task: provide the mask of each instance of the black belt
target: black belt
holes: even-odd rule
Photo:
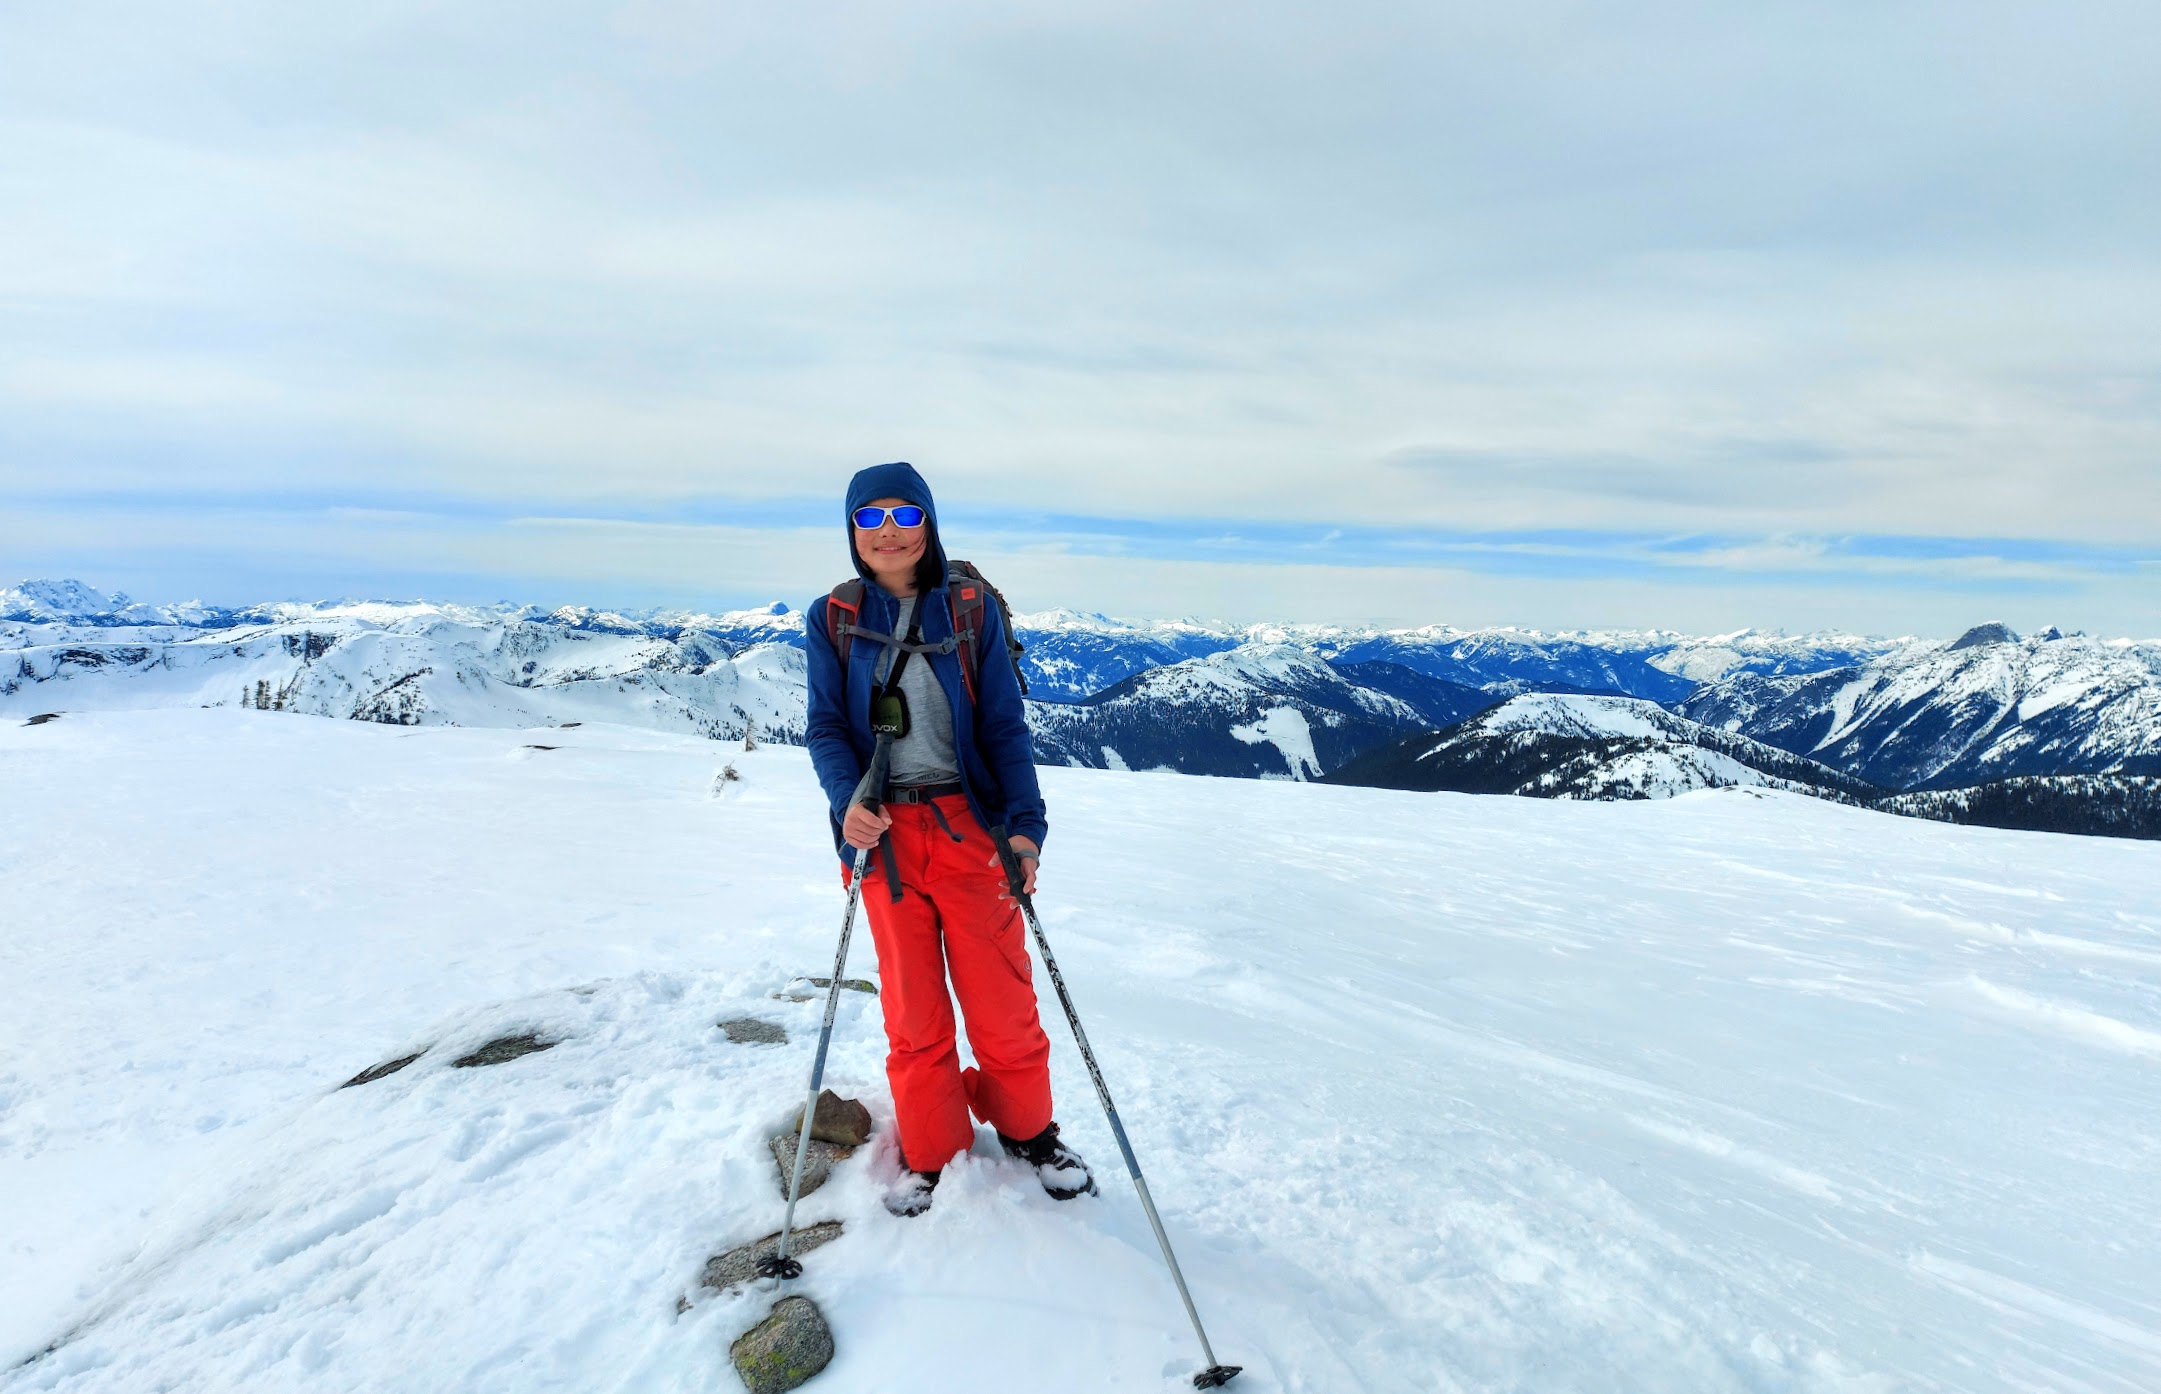
[[[941,784],[890,786],[885,797],[887,802],[899,804],[928,803],[938,798],[965,793],[962,783],[954,782]]]

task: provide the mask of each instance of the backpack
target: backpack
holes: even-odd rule
[[[1023,697],[1029,689],[1019,659],[1026,649],[1013,632],[1010,608],[1002,594],[972,562],[950,559],[946,591],[955,648],[959,654],[964,684],[971,703],[978,701],[978,681],[981,661],[982,619],[987,603],[996,603],[1008,657]],[[836,585],[829,594],[826,622],[829,635],[845,671],[853,636],[860,631],[857,624],[866,583],[858,576]]]

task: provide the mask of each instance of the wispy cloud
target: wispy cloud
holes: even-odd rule
[[[1187,523],[1080,516],[1015,516],[964,507],[946,515],[948,547],[1011,577],[1058,578],[1052,591],[1017,586],[1032,606],[1075,605],[1149,617],[1209,611],[1240,620],[1282,617],[1325,595],[1346,608],[1333,617],[1422,623],[1519,622],[1558,627],[1598,622],[1717,630],[1764,622],[1908,632],[1961,628],[1980,616],[2137,633],[2161,595],[2155,563],[2137,550],[2029,539],[1875,536],[1740,537],[1606,532],[1467,533],[1300,523]],[[706,500],[613,515],[556,504],[383,494],[345,503],[310,494],[199,499],[59,494],[0,513],[11,536],[38,539],[15,553],[26,573],[87,570],[98,583],[143,589],[135,571],[152,555],[181,575],[206,578],[227,563],[249,578],[286,573],[273,593],[194,583],[202,597],[221,601],[429,590],[445,599],[527,598],[618,605],[799,603],[845,571],[844,535],[830,500]],[[352,585],[371,557],[396,584]],[[1175,577],[1191,591],[1138,588],[1137,576]],[[1236,599],[1222,599],[1231,576],[1244,578]],[[1611,612],[1623,594],[1640,612]]]

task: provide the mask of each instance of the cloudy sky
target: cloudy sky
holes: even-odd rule
[[[2146,0],[1811,3],[874,3],[217,3],[18,0],[0,9],[0,580],[66,575],[156,601],[368,596],[721,607],[812,596],[845,572],[837,497],[854,467],[907,457],[938,487],[950,548],[981,563],[1022,607],[1258,619],[1956,632],[1978,619],[2161,635],[2161,8]]]

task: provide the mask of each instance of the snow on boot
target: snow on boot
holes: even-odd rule
[[[1054,1199],[1068,1200],[1084,1194],[1093,1195],[1099,1192],[1084,1160],[1060,1141],[1058,1124],[1053,1122],[1033,1138],[1021,1140],[999,1133],[1000,1143],[1007,1154],[1027,1162],[1035,1168],[1039,1181]]]
[[[885,1194],[884,1203],[888,1211],[898,1217],[914,1217],[928,1210],[932,1202],[932,1194],[940,1178],[940,1171],[910,1171],[904,1173],[895,1185]]]

